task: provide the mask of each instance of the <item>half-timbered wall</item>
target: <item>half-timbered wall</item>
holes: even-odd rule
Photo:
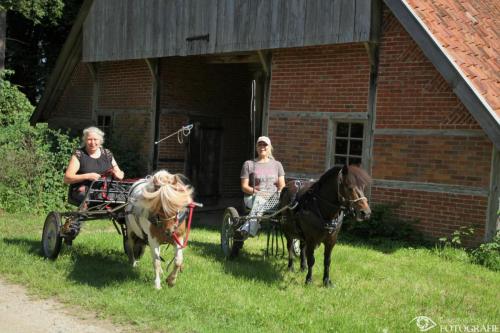
[[[269,111],[269,133],[275,148],[275,155],[284,165],[287,175],[316,177],[330,166],[330,157],[327,152],[331,143],[332,122],[336,119],[350,120],[367,118],[367,112],[369,77],[369,59],[363,44],[346,44],[304,48],[276,50],[273,54],[271,92]]]
[[[368,41],[370,37],[370,28],[372,5],[372,0],[181,0],[95,0],[84,24],[83,35],[83,60],[91,62],[109,60],[117,60],[162,57],[180,55],[194,55],[327,44]]]
[[[446,82],[401,25],[389,11],[385,9],[383,21],[376,108],[376,126],[374,137],[372,176],[375,180],[372,190],[372,202],[401,204],[396,212],[406,220],[418,220],[417,227],[428,236],[435,237],[448,236],[460,226],[474,226],[476,240],[484,238],[488,203],[488,191],[490,184],[492,144]]]

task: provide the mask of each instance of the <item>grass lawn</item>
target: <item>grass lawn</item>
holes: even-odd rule
[[[164,289],[158,291],[153,288],[153,272],[149,250],[136,268],[130,267],[123,251],[122,240],[109,221],[88,222],[70,250],[65,245],[57,261],[44,260],[40,253],[41,236],[44,218],[0,213],[0,276],[7,280],[24,285],[34,294],[44,297],[55,297],[68,305],[75,304],[118,323],[132,326],[133,330],[149,332],[420,332],[413,319],[418,316],[428,316],[439,326],[427,332],[440,332],[440,325],[495,325],[500,332],[500,273],[491,271],[483,267],[458,261],[444,260],[427,248],[407,248],[388,243],[383,248],[341,241],[333,250],[331,276],[335,287],[326,289],[321,286],[323,257],[321,248],[317,250],[313,285],[304,286],[305,272],[290,273],[286,271],[286,260],[282,258],[264,259],[265,236],[247,241],[241,256],[235,261],[225,261],[220,250],[218,230],[194,228],[191,233],[188,248],[184,251],[185,267],[174,288],[168,288],[163,280]],[[163,248],[163,256],[168,262],[174,251]]]

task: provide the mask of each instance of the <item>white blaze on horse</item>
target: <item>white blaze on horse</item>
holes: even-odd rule
[[[192,214],[192,204],[193,188],[183,182],[181,174],[171,174],[163,169],[153,175],[134,184],[129,193],[129,204],[126,208],[126,218],[127,234],[125,238],[125,247],[131,264],[135,267],[138,259],[142,256],[146,244],[150,245],[155,275],[155,288],[161,289],[161,277],[162,273],[160,251],[160,244],[170,244],[174,246],[174,266],[166,281],[170,287],[175,285],[178,272],[182,270],[183,258],[182,250],[185,246],[184,235],[187,241],[186,229],[187,206],[190,205]]]

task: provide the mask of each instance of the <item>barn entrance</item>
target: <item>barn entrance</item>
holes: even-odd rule
[[[263,108],[266,77],[257,55],[241,54],[237,55],[182,57],[162,58],[160,70],[161,86],[161,96],[160,137],[172,130],[188,123],[194,125],[192,133],[182,145],[166,145],[159,152],[158,167],[185,174],[195,187],[196,199],[207,205],[222,205],[229,199],[241,200],[240,181],[240,170],[244,161],[253,157],[254,139],[262,133]]]

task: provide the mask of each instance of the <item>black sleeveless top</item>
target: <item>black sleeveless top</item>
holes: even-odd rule
[[[92,158],[87,152],[84,148],[77,148],[74,154],[80,162],[80,167],[76,174],[95,173],[102,174],[109,169],[112,168],[112,164],[113,156],[110,150],[102,148],[100,148],[101,154],[99,158]],[[81,185],[85,185],[87,186],[92,182],[88,181],[84,181],[76,184],[72,184],[72,187],[77,187]]]

